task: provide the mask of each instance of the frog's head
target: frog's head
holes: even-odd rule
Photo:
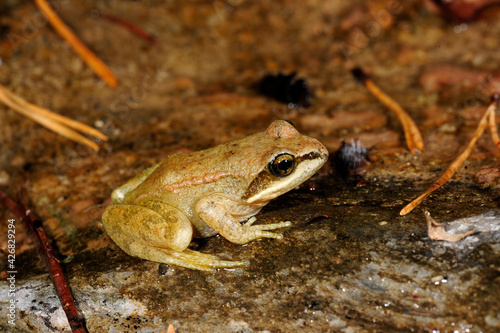
[[[251,182],[242,199],[250,203],[264,203],[277,197],[287,192],[301,184],[313,175],[316,171],[322,167],[327,160],[328,154],[326,147],[317,140],[300,134],[290,122],[281,120],[272,122],[266,131],[262,133],[262,140],[268,141],[266,145],[261,145],[266,147],[262,152],[262,168]]]

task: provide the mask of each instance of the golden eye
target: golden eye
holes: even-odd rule
[[[275,157],[268,165],[270,172],[274,175],[278,177],[283,177],[288,175],[292,173],[295,168],[295,158],[292,154],[284,153]]]

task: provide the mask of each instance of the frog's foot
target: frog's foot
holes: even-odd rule
[[[277,223],[260,225],[252,225],[257,221],[256,217],[251,217],[243,226],[243,227],[255,229],[262,231],[259,233],[262,237],[269,238],[282,239],[284,235],[265,231],[268,230],[274,230],[280,228],[289,227],[293,224],[289,221],[281,222]]]
[[[213,255],[201,253],[193,250],[187,249],[181,251],[177,251],[163,248],[153,247],[142,247],[141,249],[140,257],[145,259],[170,265],[176,265],[195,270],[210,271],[214,271],[220,268],[231,268],[241,266],[248,265],[248,261],[234,261],[222,260]]]
[[[182,251],[182,253],[191,257],[192,258],[197,258],[202,259],[204,263],[212,261],[216,263],[217,263],[217,268],[220,268],[238,266],[250,264],[248,260],[242,261],[234,261],[222,260],[216,255],[209,254],[203,253],[190,249],[186,249]]]
[[[205,266],[209,266],[213,268],[229,268],[246,265],[250,263],[247,261],[238,261],[222,260],[218,257],[214,255],[202,253],[200,252],[188,249],[186,249],[181,252],[177,252],[175,255],[184,260],[201,265]]]

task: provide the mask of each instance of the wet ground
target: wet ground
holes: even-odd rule
[[[0,107],[0,187],[13,197],[21,196],[40,217],[60,254],[74,295],[90,332],[158,332],[173,324],[177,332],[284,332],[295,331],[326,332],[497,332],[500,328],[500,228],[499,191],[495,177],[485,184],[473,177],[478,171],[498,167],[499,152],[486,133],[466,164],[448,184],[435,192],[407,217],[399,217],[399,211],[437,178],[467,142],[486,107],[498,69],[500,22],[495,8],[468,25],[453,23],[416,2],[306,2],[275,1],[270,4],[257,4],[245,1],[137,2],[58,1],[60,15],[111,68],[121,83],[115,90],[99,80],[41,18],[32,2],[12,0],[0,7],[0,83],[27,100],[96,127],[111,138],[98,153],[52,133],[11,110]],[[170,266],[167,270],[155,263],[128,256],[111,241],[102,229],[101,216],[113,189],[170,153],[205,148],[264,130],[273,119],[291,119],[300,132],[321,140],[333,156],[342,139],[358,139],[368,150],[372,165],[362,183],[339,176],[330,163],[304,186],[271,202],[258,216],[258,224],[292,220],[282,240],[258,240],[241,247],[216,236],[196,243],[198,250],[232,260],[250,259],[249,267],[208,273]],[[45,268],[17,223],[16,328],[7,324],[7,269],[2,267],[0,328],[9,331],[65,332],[69,330]],[[351,62],[363,67],[374,80],[409,112],[423,132],[425,151],[412,155],[406,150],[400,123],[353,78],[346,67]],[[311,108],[294,109],[256,93],[254,86],[263,75],[280,71],[287,74],[294,71],[308,82],[314,95]],[[435,219],[458,233],[473,227],[479,232],[455,244],[430,240],[422,211],[429,210]],[[120,27],[98,17],[97,13],[112,14],[133,22],[158,38],[158,45],[152,46]],[[0,226],[5,231],[12,214],[1,207]],[[2,263],[6,264],[6,232],[1,234]]]

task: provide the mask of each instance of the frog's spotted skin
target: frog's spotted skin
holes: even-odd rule
[[[319,141],[300,134],[291,124],[285,121],[275,121],[264,131],[239,140],[201,151],[170,156],[137,176],[115,190],[112,194],[113,205],[107,208],[103,215],[103,224],[110,237],[128,254],[149,260],[201,270],[207,270],[245,265],[247,261],[223,261],[214,256],[187,249],[193,237],[208,237],[218,233],[232,243],[243,244],[259,238],[281,238],[282,235],[269,231],[289,226],[291,222],[286,222],[264,225],[253,225],[253,218],[244,225],[240,224],[255,215],[271,200],[291,190],[312,176],[328,159],[328,151]]]

